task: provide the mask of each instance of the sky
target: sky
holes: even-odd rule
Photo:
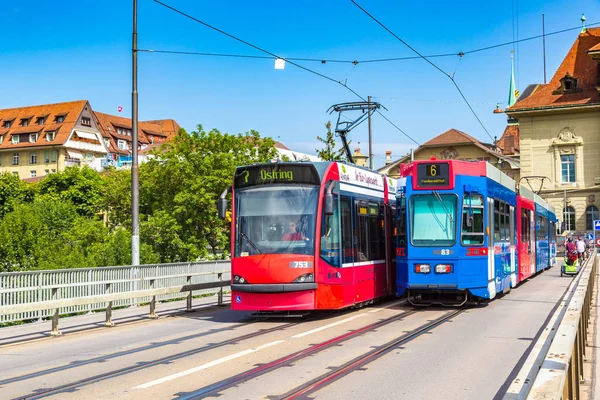
[[[567,0],[429,1],[355,0],[393,33],[423,55],[467,53],[462,57],[456,55],[429,59],[447,74],[452,75],[484,126],[479,123],[448,77],[422,59],[381,62],[364,62],[368,60],[415,56],[416,54],[348,0],[250,1],[161,0],[166,4],[280,57],[310,58],[329,62],[294,61],[330,80],[287,63],[283,70],[274,70],[274,59],[206,56],[138,52],[139,120],[173,118],[189,132],[198,126],[234,134],[254,130],[281,142],[292,150],[312,154],[322,147],[315,137],[325,135],[327,120],[335,124],[338,115],[326,113],[333,104],[362,100],[348,89],[382,104],[381,112],[408,136],[402,133],[376,113],[372,119],[373,148],[375,168],[384,165],[385,150],[391,150],[394,159],[450,128],[459,129],[486,143],[502,135],[507,116],[492,113],[498,102],[505,109],[510,79],[512,45],[472,53],[468,51],[542,34],[542,13],[547,33],[580,26],[583,12],[588,26],[600,21],[600,2],[593,0]],[[116,0],[1,0],[0,13],[4,16],[0,29],[0,109],[86,99],[96,111],[131,117],[132,45],[132,1]],[[170,10],[153,0],[138,0],[138,49],[263,56],[268,55]],[[516,81],[521,92],[530,84],[544,82],[542,39],[535,39],[514,45]],[[578,35],[579,29],[546,37],[546,65],[548,82]],[[352,148],[360,147],[363,154],[368,154],[368,130],[366,121],[348,134]],[[351,120],[359,114],[346,114]]]

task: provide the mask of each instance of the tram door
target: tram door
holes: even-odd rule
[[[487,204],[488,214],[487,212],[488,222],[486,232],[488,244],[488,287],[490,299],[495,297],[496,292],[495,277],[495,262],[494,239],[494,232],[495,228],[494,223],[494,202],[493,198],[487,198]]]

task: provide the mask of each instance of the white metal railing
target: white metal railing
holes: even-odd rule
[[[0,273],[0,323],[40,319],[51,316],[56,320],[52,332],[57,333],[58,317],[61,315],[107,309],[107,324],[111,324],[110,314],[112,307],[136,305],[141,302],[151,302],[150,313],[153,317],[156,301],[188,297],[188,308],[191,308],[192,295],[196,295],[219,292],[219,302],[222,302],[222,288],[230,286],[230,261],[213,261],[211,262],[196,262],[109,267]]]
[[[504,396],[504,400],[539,399],[580,399],[580,383],[584,381],[583,362],[586,356],[587,334],[590,321],[590,309],[592,305],[592,296],[595,288],[596,272],[600,257],[594,253],[568,288],[560,304],[534,346],[529,356]]]

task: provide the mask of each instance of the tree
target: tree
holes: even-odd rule
[[[276,157],[275,142],[269,138],[261,138],[258,132],[254,131],[235,135],[223,133],[215,129],[207,132],[199,124],[197,129],[189,134],[182,130],[156,154],[155,158],[143,165],[140,171],[140,214],[147,232],[141,234],[145,243],[153,246],[154,251],[166,260],[190,260],[207,256],[207,247],[215,256],[219,248],[226,252],[229,247],[229,226],[227,222],[219,219],[217,215],[217,204],[220,195],[232,182],[236,166],[268,161]],[[158,239],[158,235],[164,235],[164,238]]]
[[[39,187],[40,195],[47,198],[55,199],[69,202],[74,205],[79,215],[90,217],[93,216],[102,210],[102,190],[103,182],[98,172],[86,166],[82,168],[78,167],[71,167],[67,168],[62,172],[49,175],[39,183]]]
[[[331,130],[331,121],[328,121],[325,125],[327,132],[325,138],[318,136],[316,138],[324,144],[324,148],[320,150],[316,148],[317,156],[325,161],[340,161],[346,159],[345,150],[342,145],[341,149],[335,150],[336,146],[336,142],[334,134]]]
[[[7,172],[0,173],[0,218],[2,218],[13,210],[15,206],[23,202],[26,198],[27,189],[25,183],[19,179],[19,177]]]

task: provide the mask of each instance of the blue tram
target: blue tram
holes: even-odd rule
[[[461,305],[470,300],[493,299],[497,293],[507,292],[518,283],[517,220],[517,195],[514,181],[499,170],[484,161],[432,160],[416,162],[402,166],[402,174],[406,179],[406,187],[398,196],[397,295],[406,295],[412,304],[428,304]],[[539,228],[534,227],[537,238],[536,264],[546,268],[551,264],[552,252],[550,232],[552,225],[547,221],[556,221],[545,202],[539,198],[535,215],[543,219]]]

